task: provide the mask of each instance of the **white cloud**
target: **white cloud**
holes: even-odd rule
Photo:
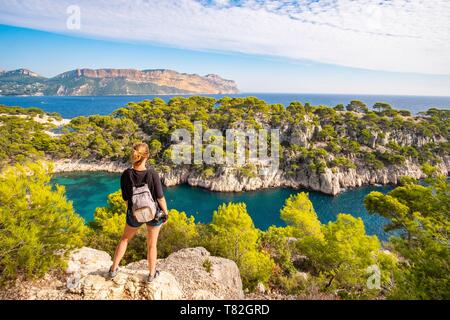
[[[367,69],[432,74],[450,74],[450,0],[296,0],[276,0],[272,1],[250,0],[235,1],[229,0],[108,0],[91,1],[85,0],[40,1],[36,0],[0,0],[0,23],[70,34],[76,31],[66,29],[66,8],[70,5],[79,5],[81,9],[81,29],[77,33],[88,37],[149,42],[192,49],[234,52],[282,57],[292,59],[305,59],[320,62]]]

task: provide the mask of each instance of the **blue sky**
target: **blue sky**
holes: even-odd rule
[[[147,0],[73,1],[1,0],[0,13],[0,43],[4,49],[0,50],[0,68],[8,70],[24,67],[46,76],[51,76],[76,68],[130,68],[143,69],[166,68],[188,73],[206,74],[214,73],[236,81],[242,92],[285,92],[433,95],[450,95],[450,12],[448,2],[436,0],[432,7],[422,0],[358,1],[333,0],[263,1]],[[69,30],[66,23],[69,16],[68,7],[74,4],[80,9],[80,29]]]

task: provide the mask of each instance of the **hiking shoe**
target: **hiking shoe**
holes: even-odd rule
[[[160,273],[157,269],[155,273],[152,277],[152,275],[149,275],[147,279],[147,283],[151,283],[157,276],[159,276]]]
[[[115,271],[112,271],[111,267],[108,272],[109,279],[110,277],[111,279],[115,277],[115,275],[116,277],[119,271],[119,268],[117,267]]]

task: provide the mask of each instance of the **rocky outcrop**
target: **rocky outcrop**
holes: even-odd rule
[[[58,299],[112,300],[123,299],[150,300],[166,300],[189,299],[195,300],[218,299],[244,299],[242,284],[237,265],[232,260],[211,256],[207,250],[201,247],[184,249],[172,254],[167,258],[158,260],[157,265],[160,275],[151,283],[146,282],[148,273],[146,260],[133,263],[121,268],[119,274],[112,280],[107,277],[108,270],[112,263],[111,257],[105,252],[85,247],[71,253],[65,274],[57,277],[48,273],[42,280],[21,283],[9,289],[11,293],[9,297],[17,299]]]
[[[146,79],[151,82],[161,86],[166,86],[179,88],[194,93],[226,94],[231,94],[238,93],[239,91],[236,84],[233,80],[226,80],[217,75],[210,74],[203,77],[195,74],[178,73],[177,71],[161,69],[159,70],[146,70],[142,71]]]
[[[226,80],[217,75],[210,74],[205,76],[193,74],[180,73],[176,71],[163,69],[151,70],[119,69],[78,69],[66,72],[52,78],[40,77],[32,71],[23,69],[0,73],[0,93],[6,95],[71,95],[75,96],[84,95],[132,95],[155,94],[230,94],[239,92],[236,83],[232,80]]]
[[[264,171],[264,175],[256,175],[252,177],[242,175],[233,167],[222,167],[213,177],[205,178],[201,172],[194,171],[187,167],[181,167],[173,169],[166,173],[161,171],[160,176],[164,185],[169,187],[181,184],[187,184],[194,187],[198,187],[218,192],[233,192],[252,191],[262,189],[280,187],[288,187],[297,189],[304,188],[332,195],[336,195],[348,188],[354,188],[367,185],[384,184],[398,184],[401,176],[409,176],[417,179],[426,178],[420,165],[411,161],[407,161],[402,165],[396,166],[392,165],[379,169],[364,168],[360,167],[356,169],[343,169],[337,168],[333,170],[326,168],[323,173],[312,172],[306,168],[297,172],[294,176],[286,174],[282,169]],[[65,160],[55,160],[54,165],[54,172],[91,171],[100,171],[121,173],[130,166],[124,163],[116,162],[74,161],[67,159]],[[437,168],[439,173],[446,175],[450,172],[450,157],[447,157]]]
[[[309,189],[332,195],[336,195],[348,188],[354,188],[366,185],[383,184],[398,184],[401,176],[409,176],[417,179],[426,178],[421,168],[420,164],[408,161],[404,165],[398,166],[388,166],[384,168],[375,170],[367,168],[349,169],[339,169],[333,170],[326,168],[323,173],[318,173],[305,169],[298,172],[295,176],[291,176],[280,170],[267,171],[265,175],[258,175],[254,177],[246,177],[238,174],[234,168],[223,168],[213,177],[207,179],[203,177],[201,173],[191,172],[185,168],[177,169],[172,171],[168,174],[161,174],[163,181],[166,186],[172,186],[184,183],[197,187],[205,188],[213,191],[222,192],[234,192],[249,191],[267,188],[284,187]],[[447,158],[445,162],[436,167],[441,174],[448,175],[450,168],[450,158]]]
[[[413,146],[422,147],[430,143],[441,143],[446,141],[446,139],[442,137],[436,136],[425,136],[419,135],[414,133],[414,131],[408,130],[394,130],[390,132],[389,131],[385,133],[384,139],[375,139],[373,148],[378,141],[382,145],[386,144],[390,141],[396,142],[399,146]]]
[[[126,169],[130,167],[130,165],[126,163],[121,162],[105,161],[94,161],[80,160],[62,159],[57,160],[52,160],[54,165],[53,171],[54,173],[75,172],[95,172],[100,171],[114,173],[122,173]]]
[[[20,69],[0,72],[1,75],[8,76],[25,76],[34,77],[38,78],[41,77],[40,75],[28,69],[25,69],[24,68]]]

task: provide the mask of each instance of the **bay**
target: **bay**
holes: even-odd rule
[[[237,193],[224,193],[212,192],[204,189],[191,187],[187,185],[180,185],[175,187],[165,188],[165,195],[170,209],[177,209],[195,217],[196,222],[210,223],[214,211],[222,204],[232,202],[244,202],[256,226],[265,231],[270,225],[285,226],[284,222],[280,218],[280,210],[283,206],[286,199],[291,195],[303,191],[309,192],[309,196],[321,222],[325,223],[336,220],[337,213],[348,213],[363,219],[368,234],[377,236],[382,240],[387,240],[390,234],[384,232],[383,227],[388,221],[379,215],[370,215],[365,208],[363,202],[365,196],[372,191],[379,191],[385,193],[392,190],[392,186],[370,186],[348,190],[334,197],[319,192],[284,188],[279,188]],[[119,174],[115,174],[100,172],[82,172],[76,173],[57,174],[53,178],[51,183],[65,186],[68,199],[72,201],[75,209],[87,222],[92,221],[95,208],[107,205],[107,195],[120,189]]]

